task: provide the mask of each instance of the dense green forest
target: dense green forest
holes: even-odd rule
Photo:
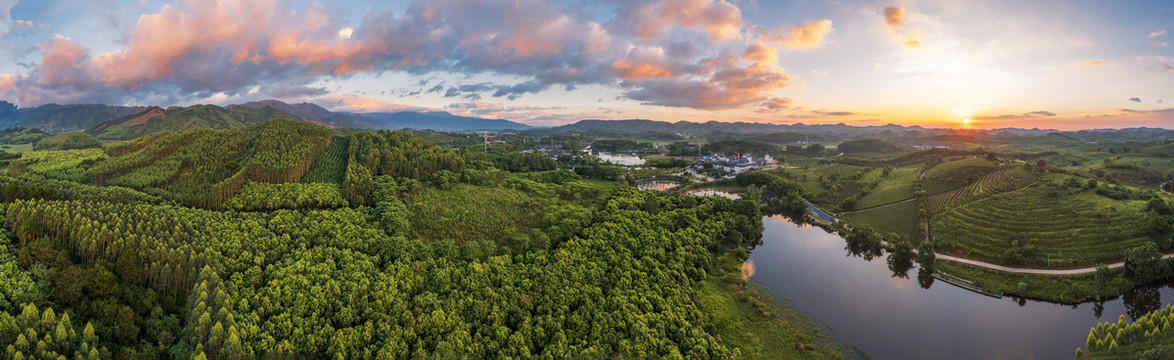
[[[159,133],[97,149],[35,153],[1,179],[2,193],[0,247],[0,342],[11,359],[74,359],[433,358],[714,358],[792,356],[841,357],[836,347],[796,347],[792,334],[808,332],[806,323],[783,324],[781,317],[745,302],[751,294],[737,272],[749,245],[761,236],[761,210],[756,202],[635,190],[620,183],[602,188],[569,171],[510,173],[481,157],[446,149],[405,132],[381,131],[334,135],[330,129],[288,120],[273,121],[227,130],[199,129]],[[782,340],[747,339],[736,329],[746,319],[763,319]],[[784,180],[768,177],[755,180],[784,196],[797,197],[802,189]],[[715,313],[713,306],[735,306]]]

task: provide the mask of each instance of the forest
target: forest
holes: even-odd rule
[[[284,120],[272,120],[244,128],[163,132],[128,141],[108,143],[81,162],[47,152],[2,175],[0,253],[0,339],[6,359],[502,358],[732,358],[744,354],[728,328],[736,319],[701,310],[699,290],[745,285],[737,273],[749,245],[761,236],[761,208],[755,202],[637,190],[622,183],[603,187],[586,183],[581,175],[562,170],[513,174],[474,154],[449,150],[405,132],[383,131],[336,135],[326,128]],[[762,178],[763,186],[793,198],[803,189],[778,178]],[[833,349],[783,347],[779,351],[838,357]],[[594,178],[608,178],[606,167],[597,164],[580,167]],[[70,172],[52,164],[69,161]]]

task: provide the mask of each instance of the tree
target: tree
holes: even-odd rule
[[[1169,266],[1161,257],[1161,253],[1156,245],[1152,243],[1147,244],[1128,250],[1125,257],[1125,274],[1143,283],[1155,280],[1166,276],[1169,272]]]

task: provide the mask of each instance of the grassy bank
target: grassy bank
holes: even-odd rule
[[[1095,274],[1071,276],[1051,276],[1009,273],[990,270],[940,260],[936,262],[937,270],[961,278],[973,281],[974,285],[989,293],[1023,297],[1061,303],[1076,303],[1093,300],[1098,296],[1104,297],[1117,296],[1133,288],[1135,284],[1121,275],[1122,270],[1109,270],[1103,282],[1098,280]],[[1024,283],[1022,291],[1019,284]]]
[[[747,359],[811,358],[826,359],[848,359],[845,348],[821,330],[819,325],[775,298],[766,289],[756,285],[747,285],[743,282],[712,276],[698,286],[696,302],[700,310],[712,316],[717,325],[710,331],[724,343],[733,348],[737,348],[738,358]]]

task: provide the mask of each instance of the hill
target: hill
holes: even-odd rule
[[[360,115],[370,119],[373,128],[398,130],[408,128],[420,130],[459,131],[484,130],[520,130],[531,129],[531,126],[502,119],[488,119],[455,115],[445,112],[415,112],[406,111],[391,113],[365,113]]]
[[[99,140],[84,132],[76,131],[48,137],[34,143],[33,150],[63,150],[82,149],[97,148],[103,146]]]
[[[295,116],[268,106],[258,109],[246,107],[233,107],[225,108],[213,105],[195,105],[187,107],[173,107],[166,109],[153,107],[143,112],[102,123],[86,131],[100,139],[113,140],[133,139],[160,131],[179,131],[198,128],[223,129],[243,127],[263,122],[268,119],[279,118],[304,121]]]
[[[363,116],[345,113],[333,112],[314,104],[308,103],[290,104],[276,100],[265,100],[236,105],[231,105],[227,107],[230,110],[240,107],[259,110],[269,107],[276,109],[306,121],[320,125],[334,127],[373,128],[372,120]]]
[[[145,111],[146,107],[111,106],[95,104],[85,104],[65,105],[49,104],[34,108],[20,109],[16,111],[14,115],[9,115],[8,122],[0,121],[1,125],[5,127],[18,127],[39,129],[49,133],[60,133],[83,130],[87,129],[104,122]],[[0,115],[0,120],[4,117]]]

